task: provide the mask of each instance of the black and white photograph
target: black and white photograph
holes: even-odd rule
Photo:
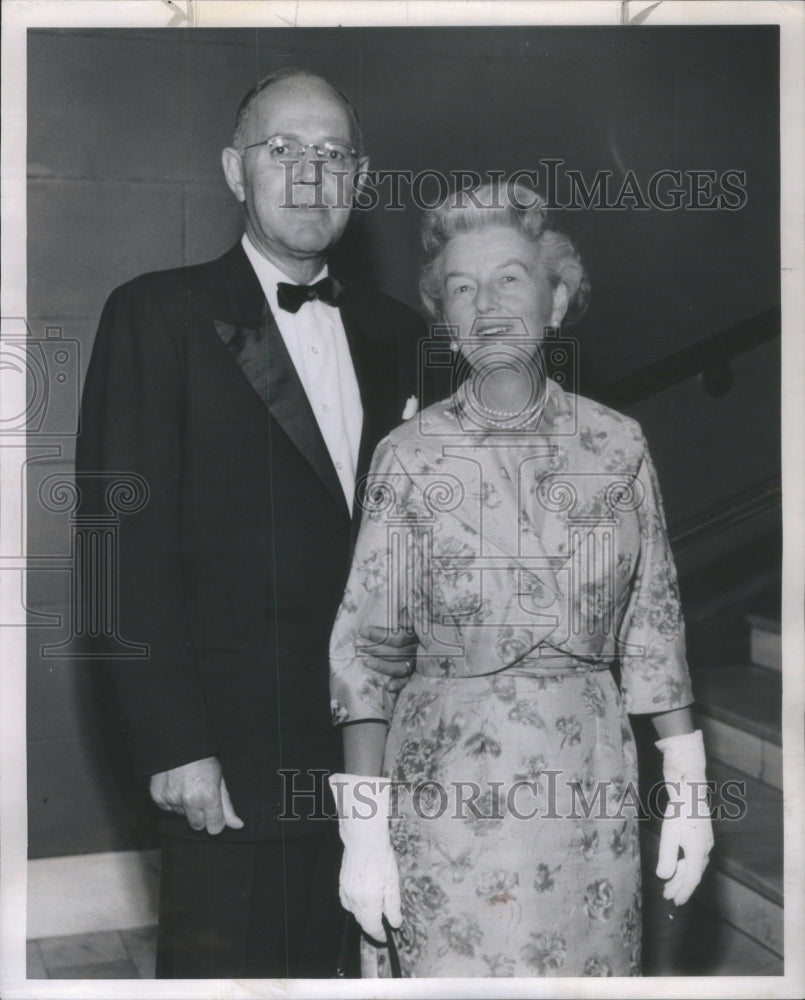
[[[225,3],[220,0],[25,4],[3,4],[2,554],[2,740],[0,744],[0,980],[7,998],[82,996],[697,996],[802,995],[804,635],[803,58],[805,3]]]

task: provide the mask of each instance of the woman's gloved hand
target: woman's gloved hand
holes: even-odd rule
[[[671,900],[677,905],[685,904],[698,884],[707,866],[710,851],[714,842],[707,793],[705,753],[701,729],[690,733],[667,737],[654,743],[663,754],[663,774],[669,796],[661,830],[657,877],[668,880],[663,892],[664,898]],[[679,857],[680,847],[684,856]]]
[[[392,927],[399,927],[402,921],[398,870],[389,836],[389,810],[391,783],[387,778],[334,774],[329,778],[339,817],[339,831],[344,847],[340,876],[340,899],[342,906],[353,914],[365,932],[377,942],[385,942],[386,938],[381,921],[384,913]]]

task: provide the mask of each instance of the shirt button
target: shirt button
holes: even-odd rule
[[[324,412],[328,413],[332,410],[328,403],[327,405],[326,402],[323,406],[323,408]]]
[[[313,354],[317,354],[320,352],[319,351],[318,347],[314,346],[311,347],[311,351]]]
[[[336,462],[335,468],[340,472],[343,468],[343,464],[340,462]]]

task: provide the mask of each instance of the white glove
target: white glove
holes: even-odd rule
[[[668,880],[662,895],[679,906],[685,903],[701,880],[714,842],[708,802],[705,771],[706,763],[701,729],[691,733],[676,735],[659,740],[655,744],[663,754],[663,775],[668,787],[669,800],[662,823],[658,862],[656,873],[659,878]],[[684,857],[678,856],[680,847]]]
[[[344,847],[339,886],[341,906],[353,913],[365,932],[377,942],[386,942],[381,916],[385,913],[391,927],[399,927],[402,921],[398,869],[390,841],[388,820],[391,783],[387,778],[334,774],[329,778],[339,817],[339,831]]]

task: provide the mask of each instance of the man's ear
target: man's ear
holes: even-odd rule
[[[357,194],[363,189],[367,182],[367,175],[369,164],[369,157],[363,156],[357,162],[354,177],[354,189]]]
[[[559,327],[566,314],[569,304],[569,293],[567,285],[562,281],[553,289],[552,308],[550,323],[551,327]]]
[[[241,156],[237,150],[231,147],[223,148],[222,155],[222,166],[226,181],[229,187],[239,202],[243,202],[245,198],[243,171],[243,166]]]

